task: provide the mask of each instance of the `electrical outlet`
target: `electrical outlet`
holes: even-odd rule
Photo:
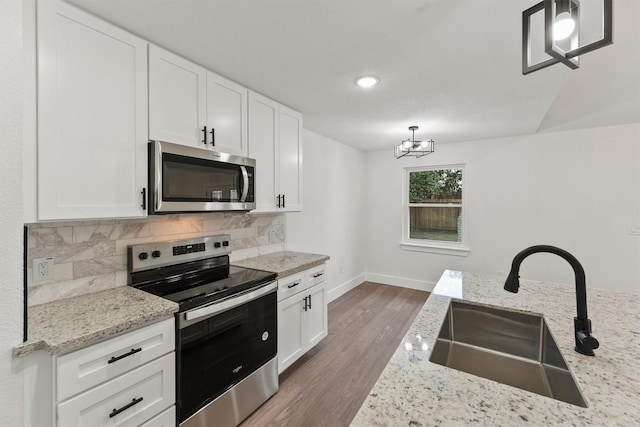
[[[54,274],[54,262],[53,257],[43,258],[33,260],[33,268],[32,272],[33,282],[38,282],[47,281],[52,279]]]

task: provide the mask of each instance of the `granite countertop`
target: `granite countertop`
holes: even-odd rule
[[[178,304],[128,286],[122,286],[113,289],[79,296],[30,307],[28,311],[28,341],[15,348],[13,352],[14,356],[24,356],[38,350],[45,350],[54,355],[64,354],[109,338],[119,333],[171,316],[178,311]]]
[[[640,425],[640,412],[638,388],[640,384],[640,295],[587,288],[588,314],[592,322],[593,335],[601,342],[594,358],[574,352],[573,318],[576,314],[575,286],[523,280],[518,294],[503,291],[504,277],[446,270],[352,422],[352,426],[389,426],[484,425],[501,426],[526,425]],[[490,305],[507,307],[544,314],[547,323],[588,404],[588,408],[579,407],[429,362],[430,353],[452,298]]]
[[[241,267],[257,269],[276,273],[280,277],[284,277],[313,267],[325,263],[330,257],[326,255],[287,251],[283,251],[232,262],[232,264]]]

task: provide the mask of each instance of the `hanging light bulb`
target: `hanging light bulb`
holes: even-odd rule
[[[563,12],[558,14],[555,21],[553,29],[553,36],[555,40],[563,40],[570,36],[574,31],[576,27],[576,23],[569,12]]]
[[[402,141],[402,148],[407,149],[411,148],[413,145],[412,141],[409,139]]]

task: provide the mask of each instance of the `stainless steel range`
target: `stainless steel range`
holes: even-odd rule
[[[277,357],[277,292],[276,274],[262,271],[231,266],[229,262],[230,235],[218,235],[178,241],[140,244],[128,246],[129,285],[176,302],[181,306],[176,316],[177,423],[181,426],[236,426],[278,390]]]

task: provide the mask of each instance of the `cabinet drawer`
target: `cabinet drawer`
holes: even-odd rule
[[[304,272],[299,273],[295,274],[278,279],[278,301],[282,301],[282,300],[299,292],[306,289],[307,285]]]
[[[79,393],[134,369],[175,349],[175,338],[174,319],[171,318],[82,349],[57,358],[57,401],[59,402]]]
[[[326,264],[322,264],[322,265],[306,270],[308,287],[314,286],[323,282],[326,280]]]
[[[90,426],[94,427],[109,426],[137,426],[174,404],[175,398],[175,361],[174,352],[110,381],[72,398],[63,403],[58,405],[58,425],[67,427],[76,426]]]
[[[174,427],[176,424],[176,413],[175,404],[168,409],[144,423],[139,427]]]

